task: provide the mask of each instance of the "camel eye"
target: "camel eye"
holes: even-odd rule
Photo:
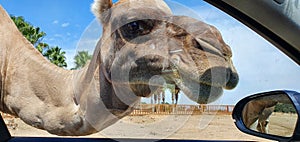
[[[121,27],[121,33],[126,40],[131,40],[140,36],[146,35],[150,33],[154,26],[154,22],[151,20],[137,20],[139,21],[134,21],[127,24]]]
[[[130,32],[133,32],[131,33],[142,31],[143,29],[142,28],[144,27],[141,27],[139,22],[135,21],[136,22],[132,22],[126,25],[125,25],[127,30]]]

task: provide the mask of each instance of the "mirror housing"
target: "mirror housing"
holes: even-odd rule
[[[252,135],[264,138],[280,141],[300,141],[300,126],[299,122],[300,106],[300,93],[293,91],[288,91],[284,90],[282,91],[274,91],[262,93],[257,94],[249,96],[239,101],[236,105],[234,109],[231,117],[235,120],[235,124],[238,129],[243,132]],[[294,122],[292,122],[290,130],[290,134],[286,135],[280,134],[276,132],[270,132],[261,129],[259,125],[259,120],[261,115],[266,115],[268,119],[268,122],[263,124],[266,126],[269,125],[277,125],[273,122],[275,118],[269,122],[269,119],[272,114],[276,115],[277,118],[280,117],[281,113],[276,114],[272,111],[279,111],[274,108],[281,106],[292,108],[291,110],[294,114],[290,114],[282,113],[282,117],[283,116],[289,120],[291,120],[291,116],[293,115],[294,119],[293,118]],[[252,122],[256,122],[256,126],[254,128],[249,126],[255,123]],[[280,129],[280,127],[277,127],[276,130]],[[276,124],[280,124],[280,120],[279,123]]]

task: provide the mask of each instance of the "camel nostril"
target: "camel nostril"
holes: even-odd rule
[[[74,117],[73,118],[74,128],[79,129],[84,125],[84,123],[82,117],[80,116],[76,113]]]
[[[237,73],[235,72],[233,72],[230,70],[227,75],[227,80],[228,80],[226,84],[225,89],[231,90],[235,88],[237,85],[239,81],[239,77]]]
[[[192,42],[194,47],[198,49],[203,50],[203,48],[199,43],[199,41],[198,43],[196,39],[193,39]]]
[[[160,61],[159,57],[154,56],[153,58],[149,58],[149,62],[154,63]]]

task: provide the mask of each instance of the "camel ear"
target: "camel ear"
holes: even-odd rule
[[[110,13],[109,10],[112,6],[113,5],[112,0],[94,0],[94,4],[93,2],[91,9],[94,14],[102,24],[106,23],[110,17]]]

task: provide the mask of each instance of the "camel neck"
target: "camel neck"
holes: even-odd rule
[[[35,103],[39,102],[59,106],[65,105],[69,102],[60,99],[65,99],[72,95],[69,93],[73,86],[68,84],[72,79],[72,71],[66,70],[51,63],[44,57],[34,47],[19,31],[7,13],[0,6],[0,18],[1,16],[0,25],[0,65],[1,73],[0,71],[1,93],[1,102],[0,109],[9,113],[17,115],[22,107],[30,102]]]

